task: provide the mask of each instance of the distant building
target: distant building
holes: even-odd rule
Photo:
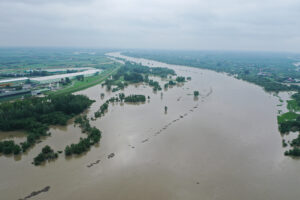
[[[68,78],[72,79],[76,77],[77,76],[82,75],[86,77],[95,75],[95,74],[100,72],[101,70],[96,69],[92,69],[87,71],[72,73],[62,74],[50,76],[46,76],[34,78],[31,78],[30,81],[32,81],[33,83],[44,84],[49,83],[60,82],[63,78],[63,80],[68,77]]]
[[[11,84],[24,82],[29,79],[27,77],[23,77],[21,78],[8,79],[0,80],[0,86],[3,85],[7,84]]]
[[[8,91],[0,94],[0,98],[2,98],[12,96],[26,94],[30,93],[30,90],[20,90],[18,91]]]

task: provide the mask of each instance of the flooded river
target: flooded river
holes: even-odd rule
[[[175,86],[165,91],[155,93],[147,85],[130,85],[124,90],[125,94],[142,94],[150,96],[150,100],[143,104],[138,105],[126,104],[110,104],[108,113],[103,117],[90,123],[102,131],[102,138],[98,147],[93,147],[83,156],[66,159],[63,154],[55,161],[39,167],[34,167],[31,163],[34,157],[40,152],[42,147],[48,144],[56,150],[63,150],[66,145],[77,142],[80,137],[85,137],[79,128],[74,126],[72,120],[67,127],[51,127],[52,136],[38,144],[25,155],[14,158],[0,156],[0,187],[1,199],[20,199],[49,186],[48,192],[42,192],[29,199],[37,199],[56,200],[60,199],[123,200],[152,200],[156,199],[169,200],[213,200],[233,200],[237,199],[256,200],[298,199],[300,195],[300,160],[295,160],[283,155],[284,150],[281,146],[281,137],[277,129],[278,98],[265,92],[259,87],[223,74],[206,70],[170,65],[148,60],[122,57],[136,62],[151,66],[159,66],[173,68],[178,75],[189,76],[193,79],[182,86]],[[86,113],[91,117],[104,101],[116,94],[108,92],[98,85],[76,93],[86,95],[96,101]],[[3,135],[2,138],[14,138],[21,141],[23,139],[12,134]],[[194,90],[199,90],[200,94],[199,98],[195,99],[192,94]],[[109,56],[123,57],[118,53],[113,53]],[[105,92],[105,99],[100,98],[101,92]],[[164,109],[165,106],[169,107],[166,114]],[[113,157],[107,158],[111,153],[115,153]]]

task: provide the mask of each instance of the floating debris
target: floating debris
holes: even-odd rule
[[[148,138],[144,140],[141,142],[144,143],[150,140]]]
[[[98,160],[86,166],[89,168],[92,167],[92,166],[97,164],[100,163],[100,160]]]
[[[22,198],[18,200],[26,200],[38,195],[41,193],[46,192],[48,192],[50,188],[50,186],[47,186],[41,190],[37,191],[34,191],[29,195],[22,199]]]
[[[112,153],[108,155],[108,159],[110,159],[114,157],[115,155],[116,154]]]

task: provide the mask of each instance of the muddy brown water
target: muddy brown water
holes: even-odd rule
[[[151,97],[150,101],[140,105],[124,104],[110,104],[108,113],[103,117],[90,122],[102,131],[102,138],[100,143],[97,147],[93,147],[85,155],[66,159],[62,153],[56,161],[39,167],[34,167],[31,163],[34,157],[40,152],[42,147],[48,144],[56,150],[63,150],[66,144],[74,143],[84,136],[78,127],[74,127],[71,121],[67,127],[51,127],[52,136],[38,144],[26,154],[16,159],[4,156],[0,156],[0,199],[21,199],[50,185],[49,191],[40,193],[30,199],[45,199],[49,200],[66,199],[142,200],[165,199],[175,200],[190,199],[217,199],[224,200],[245,199],[249,200],[258,199],[298,199],[300,195],[299,185],[300,181],[300,160],[296,160],[283,156],[284,150],[281,146],[281,137],[277,129],[276,117],[278,108],[278,98],[265,92],[259,87],[233,78],[226,75],[205,70],[164,64],[147,60],[131,58],[132,60],[153,66],[165,66],[175,69],[178,75],[191,76],[192,80],[181,86],[176,86],[166,91],[154,93],[151,88],[144,85],[132,85],[123,90],[127,94],[145,94]],[[98,85],[76,93],[86,95],[96,101],[86,113],[91,117],[105,100],[116,94],[108,92]],[[17,140],[23,140],[14,133],[7,133],[1,139],[13,138]],[[192,92],[198,89],[201,95],[198,99],[194,99]],[[99,95],[105,91],[105,97],[102,101]],[[117,52],[109,56],[121,56]],[[166,114],[164,109],[166,105],[168,109]],[[114,156],[108,159],[109,154]]]

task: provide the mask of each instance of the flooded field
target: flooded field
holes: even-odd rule
[[[168,67],[174,69],[178,75],[192,77],[191,81],[156,93],[146,85],[130,85],[123,91],[126,95],[131,94],[142,94],[150,96],[150,100],[143,104],[136,105],[115,103],[109,105],[109,111],[102,117],[90,123],[102,131],[102,138],[99,145],[82,156],[66,159],[63,154],[54,162],[38,167],[31,164],[32,160],[47,143],[56,150],[62,150],[68,144],[74,143],[84,136],[79,128],[74,126],[72,120],[67,127],[52,127],[50,131],[52,135],[38,144],[26,154],[14,159],[1,155],[0,160],[1,169],[0,176],[0,187],[1,199],[45,199],[49,200],[66,199],[144,200],[163,199],[196,199],[210,200],[214,199],[225,200],[244,199],[248,200],[259,199],[263,200],[268,199],[298,199],[300,195],[299,185],[300,181],[300,160],[295,160],[284,156],[281,144],[281,137],[277,129],[278,98],[265,92],[259,87],[226,75],[206,70],[170,65],[148,60],[125,57],[113,52],[110,56],[121,57],[150,66]],[[86,113],[90,118],[103,102],[118,93],[106,92],[105,88],[98,85],[76,93],[86,95],[96,101]],[[5,133],[0,139],[6,139],[13,138],[17,141],[24,139],[20,133]],[[196,100],[192,94],[194,90],[199,90],[200,96]],[[105,93],[105,99],[100,99],[100,93]],[[169,108],[165,114],[165,105]]]

